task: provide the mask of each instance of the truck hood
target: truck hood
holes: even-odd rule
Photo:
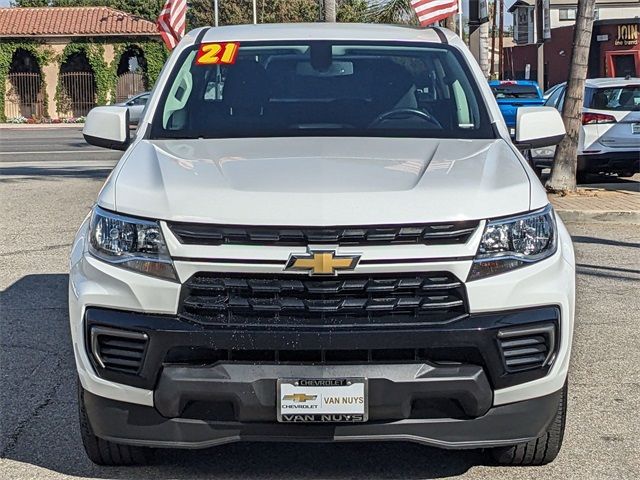
[[[122,213],[164,220],[232,224],[271,225],[339,225],[420,223],[496,217],[528,210],[530,205],[530,186],[528,176],[514,153],[504,140],[460,140],[363,138],[267,138],[258,139],[142,140],[136,143],[108,181],[97,203]]]

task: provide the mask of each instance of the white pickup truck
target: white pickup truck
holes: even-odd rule
[[[535,465],[553,461],[560,449],[565,425],[568,371],[574,316],[574,255],[569,234],[549,204],[544,189],[518,150],[556,144],[564,135],[564,126],[555,108],[520,108],[513,142],[480,69],[460,39],[447,30],[368,25],[310,24],[201,28],[186,35],[170,57],[152,93],[135,138],[130,138],[126,107],[99,107],[89,113],[83,133],[90,144],[125,150],[76,236],[70,259],[69,312],[77,370],[82,435],[87,455],[98,464],[142,463],[153,448],[201,448],[243,440],[324,441],[405,440],[446,448],[485,448],[502,464]]]

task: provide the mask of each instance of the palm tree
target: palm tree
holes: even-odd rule
[[[369,11],[370,20],[377,23],[394,24],[417,24],[417,18],[411,6],[410,0],[377,0],[371,4]]]
[[[595,8],[595,0],[578,0],[576,22],[574,32],[574,45],[563,110],[562,114],[567,134],[556,149],[551,174],[546,186],[549,191],[556,192],[576,191],[577,150],[582,123],[581,121],[585,79],[587,75],[587,69]]]
[[[337,13],[336,0],[324,0],[325,18],[325,22],[336,22]]]

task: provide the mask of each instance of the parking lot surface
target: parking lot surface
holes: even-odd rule
[[[564,447],[557,461],[545,467],[505,468],[490,466],[479,451],[444,451],[406,443],[305,444],[235,444],[202,451],[163,451],[156,455],[150,466],[125,469],[96,467],[86,459],[80,442],[75,399],[75,373],[67,319],[67,261],[72,238],[119,154],[115,152],[95,153],[84,151],[78,131],[70,130],[67,136],[43,138],[33,133],[28,142],[13,141],[10,151],[5,142],[10,136],[0,131],[1,152],[40,150],[37,155],[0,155],[0,369],[0,479],[123,479],[274,478],[319,479],[357,478],[416,479],[443,478],[487,479],[636,479],[640,477],[640,346],[640,225],[578,223],[569,225],[576,246],[578,268],[577,315],[570,380],[569,414]],[[68,154],[49,154],[43,145],[56,152],[67,147],[54,142],[70,142]]]

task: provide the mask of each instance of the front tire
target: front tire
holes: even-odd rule
[[[567,409],[567,401],[568,383],[566,382],[562,389],[557,411],[553,420],[544,434],[540,437],[531,441],[507,447],[500,447],[491,449],[491,454],[496,463],[502,465],[513,465],[528,466],[545,465],[555,460],[561,448],[565,429]]]
[[[83,389],[78,380],[78,405],[79,411],[80,429],[82,441],[86,454],[93,463],[103,466],[122,466],[143,465],[148,462],[149,450],[144,448],[114,443],[95,436],[91,427],[86,410],[84,400]]]

